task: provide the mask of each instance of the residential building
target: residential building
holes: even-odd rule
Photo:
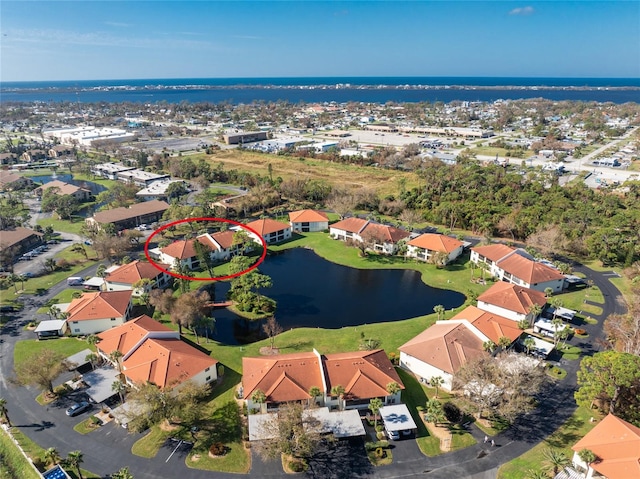
[[[136,196],[144,201],[159,200],[168,200],[167,191],[170,185],[176,183],[181,183],[186,185],[186,181],[182,180],[165,178],[160,180],[154,181],[149,184],[143,189],[136,193]]]
[[[161,388],[178,388],[188,380],[198,384],[208,384],[217,380],[217,360],[181,340],[178,332],[167,327],[147,316],[142,315],[120,326],[98,334],[100,341],[97,345],[98,353],[111,362],[111,354],[117,350],[122,354],[119,364],[127,382],[133,386],[143,383],[150,382]]]
[[[539,307],[541,313],[546,304],[546,297],[543,292],[501,281],[495,283],[477,298],[477,305],[479,309],[507,318],[515,322],[526,319],[531,325],[536,320],[539,314],[535,315],[531,312],[532,308]]]
[[[104,289],[107,291],[124,291],[131,290],[134,296],[140,296],[145,293],[149,293],[152,289],[159,288],[164,288],[168,286],[171,280],[171,276],[161,271],[153,265],[148,262],[144,262],[137,260],[125,264],[108,271],[104,279]],[[142,288],[133,288],[133,285],[144,279],[148,279],[151,282]],[[171,268],[168,264],[157,265],[165,269]]]
[[[132,307],[132,291],[112,291],[108,292],[101,292],[83,293],[80,298],[74,298],[64,311],[67,315],[67,323],[69,327],[70,334],[74,336],[96,334],[121,325],[128,321]]]
[[[13,256],[15,257],[28,251],[41,244],[44,235],[43,234],[27,228],[20,227],[16,227],[11,229],[6,229],[0,230],[0,253],[4,253],[6,251],[13,251]]]
[[[514,321],[494,313],[485,311],[475,306],[469,306],[455,315],[448,321],[467,321],[490,341],[497,345],[499,344],[502,338],[508,338],[511,344],[521,336],[523,332]]]
[[[165,247],[150,250],[150,255],[159,259],[160,261],[173,267],[179,262],[185,267],[191,270],[201,267],[201,259],[197,253],[195,243],[197,241],[210,251],[210,256],[213,261],[226,261],[236,254],[240,251],[240,245],[234,244],[234,231],[228,230],[211,234],[203,234],[194,239],[184,240],[178,240]]]
[[[129,207],[120,207],[95,213],[93,217],[87,218],[85,221],[89,227],[94,228],[99,230],[106,224],[110,223],[115,225],[117,229],[131,228],[143,224],[153,223],[159,221],[162,217],[163,213],[169,208],[169,204],[163,201],[155,200],[134,204]]]
[[[467,362],[486,354],[483,345],[488,339],[485,335],[467,321],[461,320],[449,321],[439,321],[400,347],[400,366],[412,372],[424,383],[428,383],[432,377],[440,376],[443,380],[442,388],[451,391],[453,387],[453,379],[456,372]]]
[[[537,261],[523,249],[516,249],[501,244],[487,245],[471,248],[471,261],[477,264],[484,263],[490,274],[498,279],[539,291],[544,292],[548,287],[554,292],[561,292],[564,287],[565,276],[555,269]]]
[[[24,189],[32,189],[35,183],[30,178],[26,177],[19,173],[12,171],[0,170],[0,191],[12,191]]]
[[[400,242],[411,236],[409,232],[390,226],[384,225],[360,218],[351,217],[338,222],[330,226],[330,235],[335,239],[343,241],[351,240],[357,243],[367,243],[371,245],[371,250],[386,254],[396,254]]]
[[[572,447],[574,454],[572,461],[578,474],[565,477],[584,479],[598,478],[609,479],[628,479],[640,477],[640,428],[609,413],[589,432]],[[579,452],[585,449],[594,453],[597,459],[594,463],[587,464],[579,458]]]
[[[118,180],[144,188],[149,187],[153,183],[163,180],[167,180],[171,177],[166,174],[159,174],[136,169],[130,169],[132,170],[121,171],[116,174]]]
[[[135,169],[135,167],[126,166],[121,163],[102,163],[91,167],[91,172],[97,176],[101,176],[108,179],[114,180],[118,179],[118,174],[123,172],[130,171]]]
[[[384,350],[361,351],[322,355],[314,349],[313,352],[257,357],[244,357],[242,390],[249,409],[260,409],[264,412],[268,409],[277,408],[281,403],[300,401],[307,403],[313,402],[331,409],[366,409],[371,398],[380,397],[386,405],[398,402],[400,398],[400,391],[404,386]],[[260,403],[253,400],[255,391],[261,391],[266,397],[266,403]],[[399,390],[392,395],[387,390],[387,386],[391,383],[398,383]],[[317,388],[321,395],[314,397],[310,396],[311,388]],[[345,390],[342,396],[334,395],[338,387]]]
[[[309,232],[320,232],[328,229],[328,217],[324,212],[308,209],[291,212],[289,214],[289,222],[294,232],[300,232],[304,233]]]
[[[267,244],[277,243],[291,238],[292,231],[292,227],[288,224],[267,218],[253,221],[245,225],[261,236]],[[254,238],[255,240],[259,242],[258,238]]]
[[[63,195],[70,195],[80,202],[91,200],[92,194],[90,190],[57,180],[53,180],[35,189],[35,193],[39,196],[43,196],[45,192],[52,189],[56,189],[56,194]]]
[[[464,247],[463,242],[445,235],[430,233],[425,233],[411,240],[407,244],[407,251],[406,256],[418,259],[424,261],[433,261],[434,256],[438,254],[443,255],[443,265],[453,261],[462,254]]]

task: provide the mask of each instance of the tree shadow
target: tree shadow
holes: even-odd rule
[[[279,346],[278,349],[282,350],[287,349],[291,349],[295,351],[297,351],[303,349],[307,349],[309,348],[314,344],[310,341],[304,341],[300,340],[300,341],[295,342],[287,344],[288,345]]]
[[[51,427],[56,427],[56,424],[50,421],[43,421],[40,423],[34,423],[26,425],[14,425],[14,427],[21,428],[33,428],[35,432],[36,431],[44,431],[42,430],[53,428]]]
[[[369,477],[373,472],[373,467],[368,458],[361,438],[349,438],[351,439],[338,440],[333,443],[328,441],[322,443],[320,447],[308,461],[308,468],[304,477],[328,479],[350,477],[350,478]]]

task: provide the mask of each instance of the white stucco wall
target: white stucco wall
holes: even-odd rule
[[[329,229],[328,221],[324,221],[322,222],[309,222],[308,224],[309,232],[319,232]],[[303,226],[303,222],[293,222],[295,223],[290,223],[294,231],[302,231]]]
[[[109,318],[90,320],[81,320],[76,322],[72,321],[68,321],[70,332],[71,335],[76,336],[81,335],[96,334],[121,325],[125,323],[124,317],[117,317],[112,320]]]
[[[527,315],[494,305],[478,300],[477,307],[482,310],[491,313],[510,319],[516,322],[526,318]]]
[[[401,367],[410,371],[420,378],[424,378],[427,383],[432,377],[439,376],[445,381],[440,387],[451,392],[453,379],[453,375],[443,371],[414,357],[403,352],[400,352],[400,367]]]

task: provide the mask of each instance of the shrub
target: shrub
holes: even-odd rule
[[[225,454],[226,452],[226,447],[223,443],[219,442],[216,442],[211,445],[209,449],[209,453],[214,456],[221,456]]]
[[[375,428],[376,432],[380,432],[384,429],[382,425],[378,424]]]
[[[459,423],[462,418],[462,412],[458,406],[451,402],[446,402],[443,406],[443,411],[446,418],[449,422],[454,423]]]
[[[578,328],[574,330],[574,331],[576,335],[583,335],[587,334],[587,332],[586,330],[581,328]]]
[[[385,433],[382,431],[380,431],[376,433],[376,436],[378,440],[382,440],[386,438]]]
[[[302,461],[298,460],[293,460],[295,461],[290,461],[288,465],[290,470],[297,473],[302,472],[305,470],[305,465]]]
[[[385,453],[383,448],[379,447],[375,449],[375,453],[376,457],[381,459],[384,457]]]

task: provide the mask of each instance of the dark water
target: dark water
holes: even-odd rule
[[[255,101],[322,102],[368,102],[377,103],[394,102],[477,101],[490,102],[499,99],[545,98],[558,101],[565,100],[624,103],[640,101],[640,79],[629,78],[508,78],[466,77],[333,77],[329,78],[234,78],[212,79],[164,79],[34,82],[2,82],[0,88],[3,102],[80,102],[85,103],[108,102],[116,103],[123,102],[150,103],[161,102],[176,103],[184,101],[192,103],[211,102],[251,103]]]
[[[105,186],[89,181],[81,180],[75,180],[71,174],[57,174],[56,176],[50,175],[46,175],[32,176],[30,177],[34,182],[42,184],[47,183],[51,181],[56,180],[75,185],[89,190],[94,196],[107,189]],[[98,203],[87,207],[82,208],[78,213],[81,217],[91,217],[96,210],[105,204],[103,203]]]
[[[433,288],[422,283],[420,273],[408,270],[361,270],[338,265],[323,259],[310,250],[298,248],[267,257],[259,270],[273,279],[273,287],[260,292],[277,301],[276,319],[285,330],[297,327],[317,327],[330,329],[374,323],[396,321],[433,313],[433,306],[440,304],[449,309],[460,306],[466,300],[463,294],[444,289]],[[216,311],[216,340],[232,344],[247,342],[246,337],[259,332],[260,324],[243,321],[227,311]],[[229,285],[221,284],[216,286],[216,298],[223,298]]]

